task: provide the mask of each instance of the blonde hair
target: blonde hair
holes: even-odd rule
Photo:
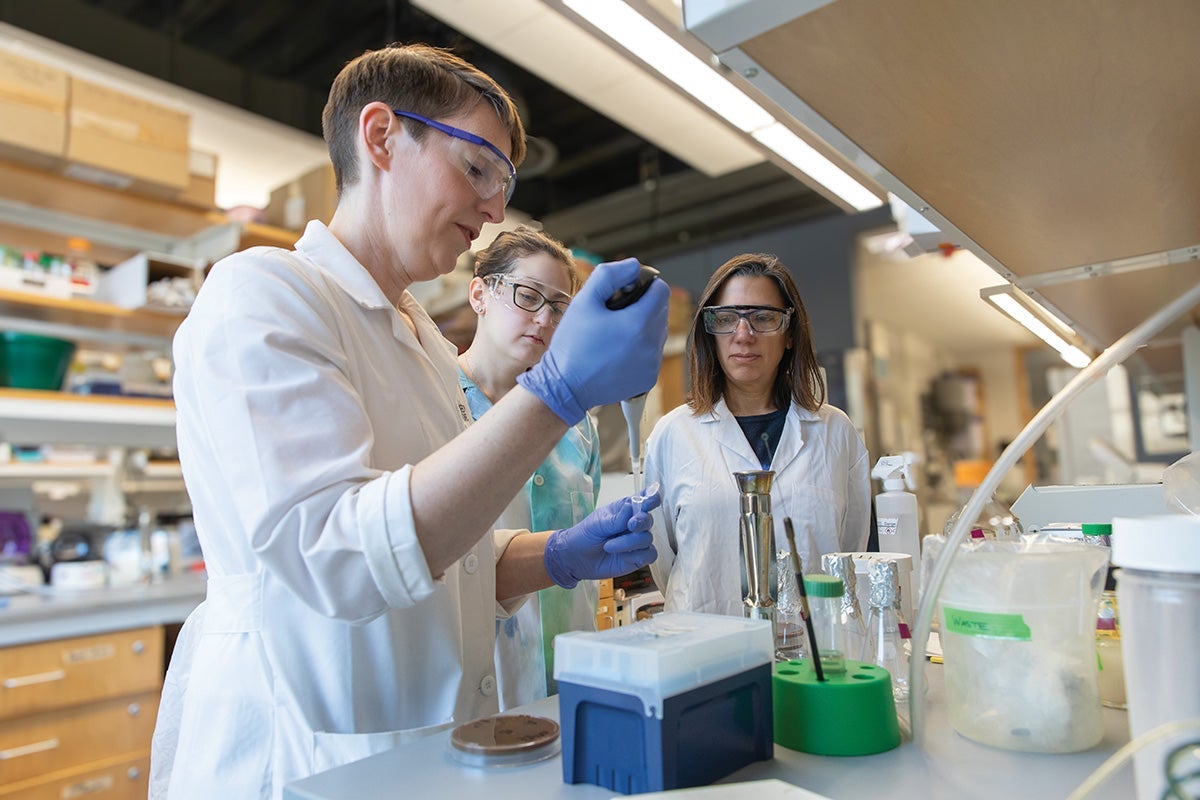
[[[506,274],[512,271],[517,261],[538,253],[544,253],[562,264],[567,271],[571,295],[577,293],[582,281],[569,250],[558,240],[543,232],[521,226],[512,231],[501,232],[487,248],[477,252],[473,276],[483,278],[495,274]]]

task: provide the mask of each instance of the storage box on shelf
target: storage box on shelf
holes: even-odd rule
[[[46,168],[60,165],[65,147],[69,75],[63,70],[7,52],[0,52],[0,118],[5,122],[0,128],[0,157],[24,161]]]
[[[188,186],[190,116],[184,112],[93,82],[74,77],[71,81],[66,154],[68,176],[96,182],[119,189],[131,189],[174,197]]]
[[[302,229],[307,222],[314,219],[327,223],[331,220],[337,204],[336,183],[332,165],[326,163],[272,190],[266,213],[268,224],[292,230]]]
[[[58,798],[97,795],[115,798],[145,797],[151,741],[163,676],[164,632],[160,626],[0,648],[0,798]]]
[[[101,274],[98,299],[126,309],[146,309],[182,315],[190,308],[203,276],[202,263],[158,253],[139,253]]]

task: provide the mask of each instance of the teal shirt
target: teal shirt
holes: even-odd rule
[[[555,530],[571,527],[593,511],[599,493],[601,468],[598,430],[589,414],[569,429],[526,483],[522,491],[528,502],[532,531]],[[596,589],[582,582],[575,590],[568,590],[555,586],[538,592],[542,650],[544,655],[546,692],[553,695],[556,689],[553,679],[553,637],[559,633],[582,629],[594,629]],[[459,378],[473,418],[478,419],[492,407],[491,401],[460,368]],[[519,613],[498,624],[497,637],[519,638],[530,633],[519,631],[523,615]]]

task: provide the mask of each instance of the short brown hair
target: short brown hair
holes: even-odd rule
[[[511,162],[518,166],[525,157],[525,132],[515,105],[507,93],[492,78],[450,51],[421,44],[397,45],[366,52],[349,62],[335,78],[322,114],[323,131],[334,170],[338,195],[359,180],[359,167],[355,141],[360,111],[369,103],[379,101],[393,108],[432,118],[457,115],[483,99],[489,102],[510,132]],[[418,141],[428,133],[425,126],[413,122],[409,132]]]
[[[688,337],[688,344],[691,387],[689,402],[694,414],[709,413],[723,396],[726,380],[717,358],[715,337],[706,331],[703,322],[703,308],[711,304],[729,279],[738,276],[762,276],[772,278],[778,285],[788,306],[792,308],[787,334],[792,338],[792,348],[785,355],[775,376],[771,397],[778,409],[786,409],[793,400],[800,406],[810,411],[816,411],[825,400],[826,388],[820,372],[811,332],[811,324],[798,290],[788,270],[775,256],[767,254],[744,254],[732,258],[716,270],[701,295]]]
[[[487,248],[476,253],[474,277],[484,278],[493,274],[505,274],[511,272],[517,260],[539,253],[543,253],[562,263],[568,272],[571,296],[577,292],[582,282],[569,250],[558,240],[543,232],[522,226],[512,231],[501,232]]]

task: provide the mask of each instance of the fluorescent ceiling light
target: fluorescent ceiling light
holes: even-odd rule
[[[779,122],[773,116],[724,77],[627,4],[618,0],[562,0],[566,6],[711,110],[772,151],[858,211],[864,211],[883,205],[881,199]]]
[[[565,0],[564,4],[599,29],[603,31],[644,62],[744,132],[749,132],[775,122],[770,114],[655,25],[624,3],[607,0]]]
[[[1064,361],[1074,367],[1082,369],[1090,363],[1091,358],[1079,348],[1073,345],[1037,317],[1011,293],[1001,291],[993,293],[984,293],[984,298],[1059,352]]]
[[[827,158],[778,121],[751,134],[755,139],[816,181],[820,183],[859,211],[865,211],[883,205],[882,201]]]

